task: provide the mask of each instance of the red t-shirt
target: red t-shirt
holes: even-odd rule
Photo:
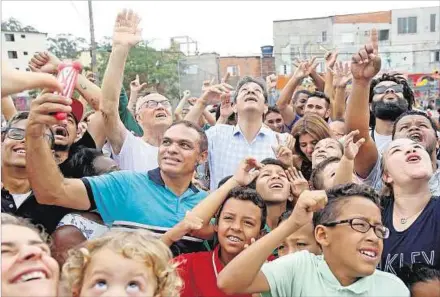
[[[181,292],[181,297],[226,297],[232,295],[228,295],[219,289],[217,285],[217,276],[224,267],[218,256],[219,252],[219,244],[213,251],[184,254],[180,255],[173,260],[177,263],[180,263],[178,269],[179,274],[184,283],[184,287]],[[251,293],[244,295],[234,295],[237,297],[252,297]]]

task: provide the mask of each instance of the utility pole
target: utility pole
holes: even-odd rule
[[[90,54],[91,52],[91,65],[92,71],[96,78],[96,80],[98,79],[97,75],[96,62],[96,45],[94,31],[93,13],[92,8],[92,1],[88,0],[89,16],[90,27],[91,45]],[[98,82],[99,81],[95,82],[98,83]]]

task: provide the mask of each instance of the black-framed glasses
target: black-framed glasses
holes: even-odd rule
[[[374,94],[384,94],[387,90],[391,89],[396,93],[402,93],[403,91],[403,85],[399,84],[395,84],[397,85],[387,86],[376,86],[373,90]]]
[[[171,106],[171,102],[168,100],[157,101],[153,100],[149,100],[145,102],[140,106],[139,110],[144,107],[151,109],[156,108],[159,104],[160,103],[163,107],[168,108]]]
[[[324,223],[321,225],[329,227],[334,227],[340,224],[346,224],[346,223],[350,224],[350,225],[352,229],[361,233],[367,233],[372,227],[374,231],[374,232],[378,238],[382,239],[386,239],[390,236],[389,235],[390,232],[388,228],[382,225],[371,225],[366,219],[360,218],[351,218],[353,219],[342,220],[328,223]]]
[[[10,128],[6,128],[2,129],[2,142],[6,136],[7,137],[11,139],[20,141],[24,139],[26,133],[25,129],[13,127],[8,127]],[[54,141],[54,137],[52,133],[45,133],[44,135],[45,139],[49,142],[50,145],[52,145]]]

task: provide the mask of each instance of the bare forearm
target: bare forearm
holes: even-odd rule
[[[135,116],[135,110],[134,112],[135,106],[137,101],[138,93],[137,91],[130,91],[130,96],[129,101],[127,107],[127,108],[132,115]]]
[[[340,119],[344,117],[345,110],[346,106],[345,95],[345,87],[343,88],[337,87],[335,92],[334,105],[334,109],[332,113],[333,117],[332,116],[332,120]]]
[[[333,76],[331,72],[329,71],[328,70],[325,74],[325,82],[324,93],[330,100],[331,111],[331,115],[334,115],[335,105],[333,93],[334,92],[333,83]]]
[[[235,257],[220,273],[218,277],[218,287],[229,294],[235,294],[246,293],[248,288],[252,285],[254,280],[257,276],[262,266],[273,251],[283,240],[299,228],[288,220],[277,228],[255,242]]]
[[[184,96],[179,102],[179,103],[176,108],[174,112],[175,115],[178,116],[176,115],[180,116],[183,110],[184,105],[188,102],[187,101],[188,97],[186,96]]]
[[[348,133],[354,130],[359,130],[360,133],[355,137],[355,141],[361,138],[367,139],[369,130],[369,81],[363,81],[353,80],[352,90],[346,108],[346,132]]]
[[[17,115],[17,111],[12,99],[10,96],[6,96],[1,99],[1,111],[6,120],[7,121],[9,121],[16,113]]]
[[[293,76],[292,76],[282,90],[280,94],[280,96],[276,104],[277,106],[280,110],[284,108],[286,108],[286,106],[290,105],[292,98],[293,95],[295,90],[301,82],[301,80],[299,80]]]
[[[186,114],[185,120],[189,121],[197,125],[198,125],[199,118],[202,116],[203,112],[207,105],[199,101],[197,101],[195,105],[191,108],[187,115]]]
[[[96,85],[90,81],[84,76],[82,75],[78,75],[78,79],[76,84],[76,88],[81,95],[94,110],[99,110],[102,99],[101,89]]]
[[[203,110],[203,115],[207,123],[211,126],[215,126],[216,122],[215,117],[205,108],[204,112]]]
[[[326,83],[323,77],[316,72],[317,71],[312,71],[310,75],[310,76],[313,80],[318,91],[319,91],[323,92],[325,87]]]
[[[342,184],[351,183],[352,181],[353,174],[354,168],[354,161],[348,159],[344,156],[343,156],[340,161],[338,165],[338,167],[335,174],[335,178],[333,184],[334,186]]]

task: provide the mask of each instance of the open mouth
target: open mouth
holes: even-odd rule
[[[409,154],[406,158],[406,162],[411,163],[416,163],[420,161],[421,159],[421,157],[417,154]]]
[[[155,117],[156,118],[167,118],[167,117],[166,113],[160,112],[156,114]]]
[[[254,102],[258,102],[257,98],[256,98],[252,96],[248,97],[245,99],[245,102],[253,101]]]
[[[25,148],[18,147],[20,148],[14,148],[13,151],[14,152],[18,154],[19,155],[21,155],[25,156],[26,152]]]
[[[423,137],[421,133],[416,132],[414,133],[409,134],[409,138],[414,141],[418,143],[422,142],[423,141]]]
[[[271,189],[280,189],[284,188],[283,184],[281,183],[276,182],[278,183],[273,183],[268,187]]]
[[[229,240],[229,241],[238,243],[239,242],[243,241],[238,237],[230,235],[230,236],[225,237]]]
[[[366,257],[370,259],[375,260],[377,257],[377,252],[370,250],[360,250],[359,252]]]
[[[56,127],[54,130],[54,135],[56,136],[67,137],[68,135],[68,130],[63,127]]]
[[[315,158],[320,159],[324,159],[328,156],[325,154],[319,154],[315,156],[317,157]]]
[[[48,278],[48,277],[45,271],[41,270],[38,270],[34,271],[28,272],[21,274],[14,279],[12,283],[21,283],[39,280],[43,280]]]
[[[171,157],[164,157],[163,160],[165,161],[169,161],[179,163],[181,162],[179,159]]]

